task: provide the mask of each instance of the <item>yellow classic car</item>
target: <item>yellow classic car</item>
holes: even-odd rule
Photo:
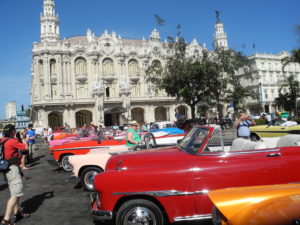
[[[259,125],[250,127],[250,136],[252,140],[260,140],[261,138],[268,137],[277,137],[284,136],[288,134],[300,134],[300,125],[296,125],[298,124],[296,122],[279,120],[273,120],[271,126],[265,125]]]
[[[300,224],[300,183],[295,183],[293,184],[272,185],[222,189],[211,191],[208,195],[214,206],[212,214],[212,218],[214,225],[293,225]]]

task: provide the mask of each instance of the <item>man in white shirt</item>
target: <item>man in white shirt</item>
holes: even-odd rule
[[[271,115],[267,114],[266,113],[265,119],[266,117],[267,125],[270,126],[272,125],[272,120]]]

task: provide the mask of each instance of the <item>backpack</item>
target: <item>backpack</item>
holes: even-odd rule
[[[9,138],[8,138],[2,142],[0,142],[0,172],[4,172],[8,170],[9,170],[9,168],[10,164],[8,160],[5,159],[4,154],[4,145],[7,140],[9,140]]]

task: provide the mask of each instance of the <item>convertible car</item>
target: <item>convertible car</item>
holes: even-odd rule
[[[252,225],[293,225],[300,224],[300,183],[294,184],[273,185],[249,187],[223,189],[212,191],[207,195],[214,204],[213,213],[212,211],[214,225],[239,225],[243,224]]]
[[[68,157],[70,163],[73,168],[73,178],[77,178],[79,184],[83,186],[84,190],[90,191],[94,191],[94,176],[101,172],[103,172],[107,161],[112,154],[117,154],[128,150],[128,146],[117,146],[115,147],[111,147],[107,149],[99,151],[95,150],[91,150],[89,153],[82,155],[73,155]],[[148,133],[142,134],[143,144],[148,145],[141,149],[148,149],[159,146],[165,146],[176,145],[178,140],[181,140],[186,134],[178,134],[170,135],[164,132],[160,131],[161,132]]]
[[[283,136],[289,134],[300,134],[300,125],[297,125],[297,123],[288,121],[287,122],[283,121],[273,120],[271,126],[266,125],[262,125],[254,126],[250,127],[251,139],[254,140],[260,140],[261,138],[268,137],[278,137]]]
[[[94,220],[115,220],[117,225],[130,224],[152,224],[161,225],[165,222],[170,222],[211,219],[212,204],[207,195],[210,191],[223,188],[261,185],[280,184],[300,181],[300,175],[300,148],[298,144],[300,140],[300,135],[289,135],[279,138],[278,142],[273,147],[267,143],[249,141],[239,138],[230,143],[224,143],[221,129],[216,126],[194,126],[177,146],[153,149],[146,151],[140,151],[120,154],[112,156],[108,161],[104,172],[95,176],[94,183],[96,193],[90,193],[91,211]]]

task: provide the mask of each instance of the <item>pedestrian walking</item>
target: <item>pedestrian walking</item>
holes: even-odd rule
[[[52,134],[52,129],[49,125],[48,130],[48,141],[49,143],[52,139],[53,133]]]
[[[9,169],[4,172],[4,176],[7,181],[10,192],[10,198],[8,199],[5,214],[1,222],[2,225],[8,225],[15,224],[19,219],[28,217],[30,215],[26,213],[21,211],[20,210],[20,204],[19,199],[23,194],[23,182],[21,172],[19,165],[20,158],[19,157],[19,150],[24,150],[28,149],[28,146],[26,138],[22,140],[22,144],[15,138],[16,134],[15,125],[9,124],[4,127],[4,137],[2,140],[4,147],[4,157],[9,163]],[[13,212],[13,218],[10,217]]]
[[[36,147],[35,144],[35,140],[36,134],[34,129],[33,131],[33,124],[29,124],[28,127],[27,131],[26,131],[25,135],[28,136],[28,145],[29,155],[28,159],[30,163],[31,162],[33,161],[33,155]]]
[[[20,168],[23,170],[29,169],[30,168],[26,167],[26,160],[28,156],[28,149],[26,150],[20,150],[21,157]],[[21,143],[22,143],[22,141],[25,137],[26,136],[25,133],[27,132],[21,133],[22,132],[17,132],[16,135],[17,140]]]

